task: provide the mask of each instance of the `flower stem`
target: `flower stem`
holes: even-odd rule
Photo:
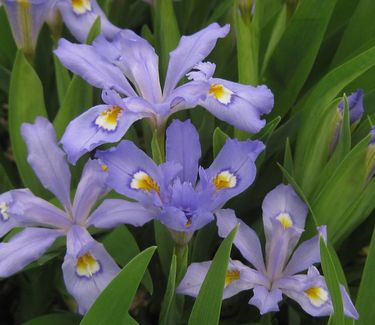
[[[188,258],[188,244],[182,245],[175,244],[175,252],[177,260],[176,259],[177,264],[176,277],[176,283],[177,285],[185,274],[187,268]]]

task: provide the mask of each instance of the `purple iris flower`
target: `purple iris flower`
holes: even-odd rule
[[[333,313],[332,302],[324,278],[312,264],[320,262],[319,238],[326,235],[325,227],[319,227],[320,234],[296,246],[304,229],[308,208],[297,195],[291,186],[281,184],[265,196],[262,208],[264,228],[266,239],[265,259],[264,259],[259,238],[251,228],[235,216],[234,211],[229,209],[221,210],[216,213],[219,235],[225,237],[237,224],[241,225],[233,242],[243,256],[253,267],[248,267],[239,261],[230,260],[227,271],[223,299],[229,298],[241,291],[252,289],[254,294],[248,303],[256,306],[262,314],[280,310],[278,305],[282,298],[282,293],[296,301],[308,313],[313,316],[326,316]],[[177,288],[178,293],[196,297],[208,270],[211,262],[190,264],[185,276]],[[357,319],[358,314],[343,286],[341,287],[345,315]],[[307,269],[307,274],[298,274]]]
[[[38,36],[43,23],[52,15],[56,20],[56,16],[52,14],[58,10],[61,14],[65,24],[76,39],[81,42],[85,42],[88,34],[95,20],[99,16],[101,20],[101,31],[104,37],[111,39],[120,29],[110,23],[104,13],[95,0],[25,0],[21,1],[13,0],[2,0],[5,7],[16,43],[18,47],[23,49],[26,53],[33,53],[35,48]]]
[[[158,64],[158,57],[153,48],[148,42],[131,31],[125,30],[117,34],[111,42],[102,37],[96,39],[92,46],[75,44],[62,39],[55,53],[66,67],[97,88],[114,90],[123,97],[128,97],[124,108],[116,113],[103,108],[100,112],[96,106],[74,120],[69,124],[61,141],[71,162],[75,163],[80,156],[101,144],[120,140],[126,132],[118,126],[129,119],[128,113],[133,113],[136,106],[139,118],[148,118],[153,128],[164,127],[169,116],[177,111],[194,107],[199,104],[209,109],[215,116],[249,132],[256,132],[266,123],[260,120],[260,115],[269,112],[273,105],[273,96],[270,90],[264,86],[256,87],[246,86],[220,79],[198,77],[191,81],[178,85],[182,78],[205,59],[213,49],[218,39],[226,36],[229,31],[229,25],[220,27],[216,22],[194,34],[182,37],[176,49],[171,52],[163,90],[160,84]],[[76,142],[75,135],[79,131],[85,140],[84,144]],[[191,78],[199,74],[189,74]],[[97,134],[92,141],[92,133]]]
[[[198,166],[201,153],[198,132],[189,120],[184,122],[174,120],[168,128],[166,134],[166,163],[157,166],[153,160],[129,141],[122,141],[118,146],[107,151],[98,151],[97,156],[108,169],[108,175],[107,184],[119,193],[138,202],[131,202],[123,200],[106,200],[103,205],[111,206],[113,202],[122,202],[123,207],[128,207],[128,211],[124,210],[123,215],[130,214],[135,214],[144,220],[155,218],[175,232],[181,232],[188,233],[187,240],[189,240],[194,231],[214,220],[213,212],[227,201],[242,192],[252,184],[256,175],[255,161],[260,152],[264,150],[263,142],[250,140],[241,142],[229,139],[225,144],[211,166],[207,169]],[[106,222],[104,218],[96,226],[103,227],[102,222]],[[198,173],[201,180],[197,181]]]
[[[96,225],[101,218],[112,220],[112,210],[103,210],[100,206],[92,213],[93,208],[100,198],[109,191],[105,183],[107,174],[97,160],[89,160],[85,166],[82,176],[77,188],[73,202],[70,198],[70,184],[71,176],[65,153],[56,145],[56,135],[51,123],[44,118],[38,117],[34,124],[23,124],[21,130],[28,149],[28,161],[44,187],[54,194],[61,205],[61,209],[36,196],[27,189],[17,189],[0,195],[0,237],[15,227],[25,227],[25,229],[12,237],[9,242],[0,243],[0,277],[7,277],[23,269],[26,265],[42,256],[58,237],[67,236],[67,250],[62,267],[65,283],[68,290],[78,303],[80,313],[85,313],[100,293],[120,270],[118,266],[100,243],[93,239],[87,229],[91,225]],[[139,224],[139,220],[132,219],[134,215],[128,215],[128,221],[121,219],[125,223],[132,223]]]
[[[357,122],[362,118],[364,111],[363,101],[363,97],[364,93],[362,89],[358,89],[347,97],[349,110],[350,122],[351,125],[356,123]],[[344,107],[345,105],[343,100],[339,103],[338,108],[340,113],[343,114]]]

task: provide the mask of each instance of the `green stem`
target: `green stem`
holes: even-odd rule
[[[175,247],[175,252],[177,260],[176,259],[177,264],[176,271],[176,283],[179,283],[181,279],[182,279],[186,272],[188,261],[188,244],[184,245],[180,245],[176,244]]]
[[[268,313],[262,316],[261,319],[260,324],[265,325],[272,325],[272,319],[273,313],[269,312],[271,313]]]

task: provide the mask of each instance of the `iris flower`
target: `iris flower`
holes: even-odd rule
[[[54,194],[61,204],[60,208],[36,196],[27,189],[17,189],[0,195],[0,237],[15,227],[24,227],[25,229],[15,235],[7,243],[0,243],[0,277],[8,277],[21,270],[31,262],[37,260],[54,242],[57,238],[63,236],[67,237],[67,249],[62,267],[65,284],[69,292],[77,301],[80,313],[86,312],[99,294],[119,271],[119,267],[101,244],[92,238],[87,229],[90,225],[96,225],[101,218],[112,220],[106,211],[102,210],[100,206],[92,213],[93,208],[100,198],[107,193],[108,188],[105,184],[107,174],[96,160],[89,160],[85,166],[82,176],[77,188],[73,202],[70,198],[70,184],[71,176],[64,152],[56,145],[56,135],[52,125],[44,118],[38,117],[34,124],[23,124],[21,131],[28,148],[28,161],[44,187]],[[132,218],[130,214],[128,221]]]
[[[230,139],[225,144],[213,163],[208,169],[204,169],[198,165],[201,153],[198,133],[190,121],[182,122],[175,119],[168,128],[166,134],[166,163],[157,166],[153,160],[131,142],[126,140],[122,141],[118,146],[107,151],[98,151],[97,156],[106,167],[108,175],[107,184],[116,191],[135,201],[131,202],[124,200],[105,200],[101,208],[105,209],[117,204],[123,208],[123,216],[130,214],[137,215],[143,223],[154,218],[158,220],[174,232],[181,232],[186,233],[186,241],[190,239],[194,231],[202,227],[214,219],[213,213],[227,201],[242,192],[251,185],[255,178],[256,172],[255,160],[264,147],[263,142],[247,140],[242,142]],[[106,221],[103,217],[97,226],[102,227]],[[197,181],[198,172],[201,180]]]
[[[112,38],[120,29],[110,23],[104,13],[95,0],[2,0],[5,7],[15,40],[18,47],[23,49],[26,53],[33,53],[35,48],[38,36],[43,23],[47,20],[52,13],[58,10],[61,14],[66,25],[75,38],[81,42],[85,42],[88,34],[95,20],[99,16],[101,20],[101,31],[105,37]]]
[[[205,70],[206,64],[201,63],[213,49],[218,39],[226,36],[229,31],[229,25],[220,27],[216,22],[194,34],[182,37],[176,49],[171,52],[164,86],[160,85],[158,62],[158,57],[152,47],[148,42],[131,31],[125,30],[117,34],[111,42],[102,37],[97,38],[92,45],[73,44],[62,38],[55,53],[66,67],[95,87],[106,90],[110,89],[118,93],[122,98],[126,97],[122,106],[107,108],[100,105],[94,107],[70,122],[61,141],[70,161],[74,163],[85,153],[104,143],[119,141],[133,121],[134,113],[138,114],[137,119],[148,118],[154,128],[164,127],[169,116],[177,111],[194,107],[199,104],[205,107],[217,117],[249,132],[257,132],[266,123],[260,120],[260,115],[269,112],[273,106],[273,96],[270,90],[264,86],[254,87],[242,85],[220,79],[211,78],[213,71],[205,74],[205,78],[197,71],[189,75],[192,80],[178,85],[182,78],[193,69]],[[77,142],[76,135],[79,131],[82,138]]]
[[[304,229],[308,208],[289,185],[280,185],[266,195],[262,206],[263,212],[263,221],[266,238],[265,259],[263,255],[260,240],[255,232],[241,220],[236,218],[233,210],[221,210],[216,213],[220,237],[226,237],[236,224],[240,224],[234,243],[242,255],[252,266],[250,267],[236,260],[230,260],[226,275],[223,299],[229,298],[243,290],[253,289],[254,294],[248,303],[256,306],[262,314],[280,310],[278,305],[282,298],[283,294],[294,300],[308,313],[313,316],[326,316],[332,314],[333,310],[332,303],[324,278],[312,264],[320,262],[319,239],[322,235],[325,239],[325,227],[320,228],[320,234],[302,243],[296,248],[297,244]],[[178,293],[196,297],[209,268],[211,262],[190,264],[185,276],[177,288]],[[358,314],[343,286],[340,285],[345,314],[357,320]],[[307,269],[307,274],[299,274]]]

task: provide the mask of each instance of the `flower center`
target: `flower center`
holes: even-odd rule
[[[327,302],[328,298],[328,292],[324,289],[320,287],[312,287],[305,290],[305,293],[309,299],[313,306],[320,307]]]
[[[231,98],[233,94],[233,92],[227,88],[220,84],[212,84],[209,90],[209,94],[216,98],[219,102],[226,105],[230,103],[231,102]]]
[[[189,228],[190,226],[191,228],[193,221],[192,223],[192,218],[190,217],[191,218],[187,218],[187,222],[185,223],[185,227]]]
[[[99,262],[88,252],[83,255],[82,255],[77,258],[76,267],[76,272],[79,276],[84,277],[90,278],[98,272],[99,272],[101,268]]]
[[[231,269],[227,270],[225,278],[225,287],[226,287],[231,284],[231,283],[240,279],[240,271],[236,269]]]
[[[113,131],[117,128],[119,116],[123,111],[123,109],[117,106],[108,109],[99,114],[95,121],[95,124],[100,127],[108,131]]]
[[[3,221],[7,221],[9,218],[8,210],[9,208],[7,203],[5,202],[0,202],[0,216]]]
[[[212,181],[215,186],[217,190],[219,190],[227,188],[232,188],[236,186],[237,182],[237,178],[234,174],[227,170],[226,170],[219,173],[214,177]]]
[[[276,218],[281,224],[285,230],[293,226],[293,222],[292,219],[288,213],[280,213]]]
[[[91,11],[91,1],[89,0],[71,0],[71,5],[74,12],[79,15],[86,13],[87,11]]]
[[[160,194],[160,189],[159,185],[155,182],[153,178],[143,171],[137,171],[133,176],[132,180],[130,184],[130,187],[134,189],[140,189],[146,192],[148,192],[155,191],[159,196]]]

